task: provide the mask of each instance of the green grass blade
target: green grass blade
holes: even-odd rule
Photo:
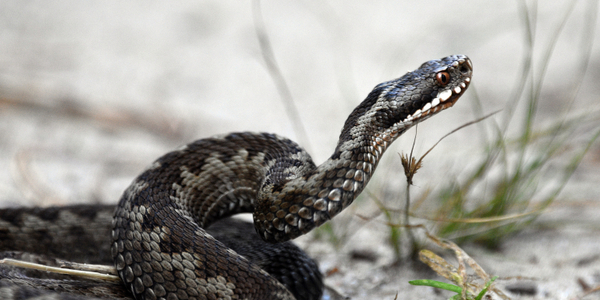
[[[422,279],[420,280],[415,280],[409,281],[409,284],[419,286],[428,286],[442,289],[458,293],[462,293],[462,289],[458,286],[451,284],[434,280]]]
[[[491,280],[487,282],[484,288],[476,297],[475,300],[481,300],[482,298],[485,294],[490,286],[498,277],[499,276],[494,276]]]

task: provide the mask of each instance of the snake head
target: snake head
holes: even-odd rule
[[[353,145],[361,140],[367,132],[377,132],[372,136],[374,140],[365,142],[379,141],[386,146],[401,134],[412,126],[453,105],[469,86],[472,74],[472,63],[466,55],[453,55],[441,59],[433,60],[423,63],[419,68],[396,79],[381,83],[375,87],[367,97],[354,111],[347,120],[340,137],[341,151],[345,150],[344,144]]]
[[[472,64],[469,58],[463,55],[453,55],[437,60],[433,60],[423,63],[417,70],[408,73],[400,79],[405,79],[401,89],[403,97],[399,100],[408,99],[404,102],[408,107],[407,115],[402,114],[398,114],[399,118],[404,122],[417,122],[423,120],[436,113],[452,106],[464,92],[470,84],[472,73]],[[390,102],[398,101],[394,98],[397,93],[398,87],[393,85],[392,90],[385,95],[391,96]]]

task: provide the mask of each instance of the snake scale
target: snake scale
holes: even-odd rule
[[[89,207],[53,208],[37,211],[42,215],[39,220],[57,220],[63,215],[89,218],[89,226],[81,225],[78,230],[63,230],[52,234],[51,228],[20,231],[8,228],[22,226],[29,219],[19,208],[0,212],[0,250],[34,251],[37,246],[43,254],[69,259],[77,253],[90,250],[78,250],[76,239],[66,246],[57,241],[49,241],[60,246],[46,246],[45,240],[54,234],[63,237],[73,234],[98,235],[97,250],[102,253],[98,261],[112,260],[125,287],[123,297],[128,297],[126,290],[137,299],[320,299],[323,285],[316,263],[287,241],[306,233],[328,221],[353,202],[367,184],[384,152],[392,142],[412,126],[453,105],[469,86],[472,74],[472,64],[465,55],[454,55],[426,62],[417,69],[399,78],[378,84],[349,116],[342,129],[338,144],[330,158],[317,167],[309,155],[295,142],[273,134],[242,132],[198,140],[159,158],[127,187],[117,206]],[[19,278],[29,281],[29,277],[17,275],[11,270],[0,274],[0,293],[17,285],[24,286],[22,294],[10,294],[15,298],[40,295],[40,299],[80,299],[69,290],[51,287],[54,292],[64,292],[60,298],[35,292],[36,283],[19,284]],[[209,228],[221,226],[219,232],[238,227],[218,220],[242,212],[252,212],[254,221],[254,228],[230,237],[209,233]],[[30,243],[23,240],[32,232],[37,232],[37,241]],[[101,215],[102,219],[98,225],[91,222]],[[254,230],[264,241],[252,237]],[[249,237],[250,245],[240,242]]]

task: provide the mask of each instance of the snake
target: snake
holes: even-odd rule
[[[138,176],[124,192],[114,211],[111,224],[107,225],[107,255],[114,265],[125,289],[136,299],[321,299],[323,286],[322,277],[315,263],[289,241],[307,233],[333,218],[351,204],[367,185],[384,153],[396,139],[414,125],[454,105],[470,84],[473,70],[471,61],[466,55],[453,55],[425,62],[418,68],[398,78],[378,84],[350,114],[342,127],[338,142],[331,156],[318,166],[302,147],[290,139],[271,133],[238,132],[197,140],[160,157]],[[254,227],[230,239],[211,232],[211,228],[220,226],[225,231],[236,226],[221,222],[238,213],[252,213]],[[267,261],[275,259],[269,270],[257,261]],[[249,245],[241,241],[248,238],[252,241]],[[280,245],[287,245],[287,250],[281,250]]]

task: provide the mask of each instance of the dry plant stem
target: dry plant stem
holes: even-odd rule
[[[12,166],[12,172],[15,179],[23,194],[33,202],[38,204],[51,205],[59,205],[64,204],[64,199],[58,196],[56,192],[49,187],[42,183],[42,181],[32,169],[31,163],[36,149],[26,149],[18,151],[15,157]]]
[[[600,285],[598,286],[597,286],[571,299],[575,300],[579,300],[582,299],[587,296],[600,291]]]
[[[406,197],[404,213],[404,223],[407,227],[406,231],[409,239],[411,256],[412,257],[416,256],[417,252],[417,247],[415,238],[411,229],[409,228],[410,224],[409,216],[410,202],[410,187],[412,184],[412,179],[414,175],[421,165],[414,162],[413,153],[414,148],[418,131],[418,123],[415,127],[415,134],[409,157],[409,164],[410,166],[409,171],[404,170],[407,174]]]
[[[311,150],[309,140],[298,110],[296,106],[290,90],[275,59],[270,40],[266,31],[262,16],[260,4],[260,0],[254,0],[252,5],[253,13],[253,17],[255,30],[263,58],[265,62],[267,69],[277,88],[285,108],[286,108],[286,112],[292,123],[292,125],[300,143],[309,153]]]
[[[113,266],[97,265],[82,264],[70,262],[63,262],[66,267],[55,267],[47,266],[45,265],[7,258],[0,260],[0,264],[1,264],[37,270],[60,274],[70,275],[88,279],[105,281],[120,282],[120,278],[116,275],[116,270]],[[69,266],[69,269],[65,268]]]
[[[589,7],[587,9],[588,13],[584,22],[589,25],[585,27],[581,41],[582,44],[577,48],[581,50],[581,55],[582,59],[580,61],[578,71],[579,74],[572,78],[577,78],[572,88],[568,89],[572,92],[567,105],[566,112],[570,112],[579,93],[585,76],[589,67],[592,50],[594,43],[594,36],[596,28],[595,24],[597,23],[598,1],[589,1],[588,3]],[[560,123],[556,131],[559,132],[562,127],[567,125],[567,114],[565,113],[563,119]],[[574,3],[578,1],[573,1]]]
[[[116,130],[121,130],[124,128],[134,128],[149,132],[164,139],[179,141],[185,134],[183,124],[175,118],[168,116],[158,110],[153,114],[149,115],[133,111],[123,110],[125,109],[104,106],[96,107],[90,107],[72,100],[53,101],[48,103],[33,101],[26,95],[18,99],[14,99],[0,93],[0,105],[4,105],[10,108],[26,110],[27,111],[37,111],[54,114],[61,118],[63,117],[83,120],[84,122],[97,123],[102,126]]]
[[[477,119],[466,123],[456,128],[442,137],[424,154],[423,154],[417,162],[417,165],[421,165],[422,161],[426,155],[427,155],[444,139],[454,133],[460,130],[473,124],[478,123],[496,114],[502,110],[496,110],[496,111]]]
[[[404,212],[404,223],[407,228],[410,227],[410,187],[413,183],[413,178],[417,171],[421,168],[424,157],[430,153],[444,138],[463,128],[479,122],[499,112],[498,110],[485,116],[462,125],[448,133],[441,138],[424,154],[420,157],[418,161],[413,157],[413,152],[417,134],[418,127],[415,127],[415,135],[410,153],[408,157],[400,155],[401,160],[407,181],[406,192],[406,198]],[[409,238],[411,247],[411,257],[418,253],[416,251],[417,247],[416,240],[411,230],[407,230],[407,234]]]
[[[463,280],[458,276],[456,276],[458,269],[431,251],[426,249],[424,249],[419,252],[419,259],[424,263],[428,265],[434,272],[443,277],[453,282],[458,283]]]
[[[414,257],[417,253],[418,246],[416,242],[416,240],[412,231],[409,227],[410,226],[409,219],[409,214],[408,212],[410,208],[410,186],[411,184],[407,182],[406,195],[405,212],[404,217],[405,225],[407,226],[407,230],[406,231],[409,239],[411,250],[410,248],[411,253],[411,257]]]
[[[457,245],[450,241],[440,239],[432,235],[426,230],[425,231],[427,237],[440,247],[451,250],[455,253],[459,265],[457,269],[438,256],[427,250],[422,250],[422,254],[420,254],[420,259],[440,275],[454,282],[462,288],[462,299],[467,299],[467,292],[474,293],[474,289],[481,289],[484,287],[472,283],[469,279],[466,270],[467,264],[484,282],[484,284],[490,281],[492,277],[473,259]],[[494,287],[493,282],[489,287],[488,291],[492,291],[503,299],[511,299],[501,291]]]

